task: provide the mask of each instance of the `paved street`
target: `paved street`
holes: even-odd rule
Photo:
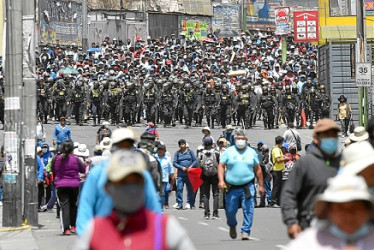
[[[203,220],[203,209],[191,210],[184,210],[180,211],[173,209],[166,210],[166,213],[176,216],[189,233],[190,236],[198,249],[266,249],[279,249],[288,242],[288,238],[286,234],[286,229],[281,220],[280,210],[272,208],[255,208],[254,223],[251,234],[252,240],[248,242],[242,242],[240,239],[240,228],[242,221],[241,209],[238,213],[238,220],[239,224],[237,229],[239,234],[238,240],[231,240],[228,233],[228,228],[226,225],[224,211],[220,209],[221,220]],[[40,229],[30,231],[0,232],[0,249],[71,249],[75,242],[76,237],[72,236],[69,237],[61,236],[59,225],[54,213],[39,213]],[[173,154],[177,149],[177,141],[181,138],[185,138],[194,151],[201,142],[201,128],[196,128],[184,129],[184,126],[178,127],[174,128],[159,128],[160,138],[167,146],[167,150]],[[284,134],[285,127],[275,130],[264,130],[260,127],[245,131],[252,145],[256,144],[258,140],[262,140],[272,147],[275,136]],[[94,128],[88,125],[80,127],[75,125],[71,125],[73,139],[78,142],[87,144],[91,152],[95,144],[95,138],[98,127]],[[302,138],[303,146],[312,140],[312,130],[306,129],[300,130]],[[48,123],[45,127],[47,131],[47,141],[51,144],[54,125]],[[213,129],[212,135],[216,140],[223,129]],[[140,134],[145,130],[145,126],[139,126],[134,128]],[[170,197],[170,205],[174,204],[175,200],[174,193]]]

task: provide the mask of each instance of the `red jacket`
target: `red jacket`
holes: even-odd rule
[[[93,250],[105,249],[118,250],[128,249],[135,250],[143,250],[147,249],[154,250],[167,250],[166,237],[166,226],[168,217],[165,215],[155,213],[147,209],[142,209],[138,212],[130,217],[127,217],[121,221],[116,212],[114,210],[109,217],[99,217],[94,219],[93,230],[92,236],[90,242],[90,249]]]

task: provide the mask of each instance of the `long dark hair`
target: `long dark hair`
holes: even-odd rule
[[[74,149],[74,145],[72,141],[70,140],[63,142],[61,146],[62,160],[63,162],[68,156],[68,155],[72,153]]]

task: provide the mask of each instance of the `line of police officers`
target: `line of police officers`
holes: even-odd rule
[[[129,126],[141,122],[141,118],[151,123],[175,126],[177,122],[185,124],[187,129],[193,125],[201,127],[204,114],[208,126],[212,128],[216,125],[225,126],[233,123],[247,129],[255,126],[257,120],[262,119],[265,129],[272,129],[279,126],[279,122],[296,122],[299,127],[303,109],[311,128],[313,128],[313,121],[329,116],[331,101],[325,87],[317,82],[313,84],[309,78],[301,89],[296,85],[271,84],[265,83],[260,79],[253,84],[248,81],[245,77],[241,77],[235,84],[216,78],[208,82],[200,82],[198,76],[192,75],[188,78],[172,77],[168,79],[149,77],[147,79],[135,78],[128,82],[120,81],[112,76],[107,79],[90,81],[83,77],[67,77],[56,80],[49,78],[39,80],[37,84],[37,93],[38,113],[41,121],[47,123],[48,117],[58,119],[63,116],[74,116],[77,125],[81,125],[92,116],[94,126],[105,120],[117,125],[122,122]],[[260,87],[260,91],[255,91],[255,87]]]

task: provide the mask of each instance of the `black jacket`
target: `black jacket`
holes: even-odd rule
[[[318,147],[316,146],[310,149],[306,155],[296,162],[289,176],[282,189],[281,198],[282,215],[284,223],[289,226],[297,222],[303,229],[309,227],[311,219],[313,218],[313,212],[315,196],[321,193],[323,193],[327,186],[327,179],[336,176],[339,166],[340,158],[340,154],[338,153],[331,159],[326,158]]]

